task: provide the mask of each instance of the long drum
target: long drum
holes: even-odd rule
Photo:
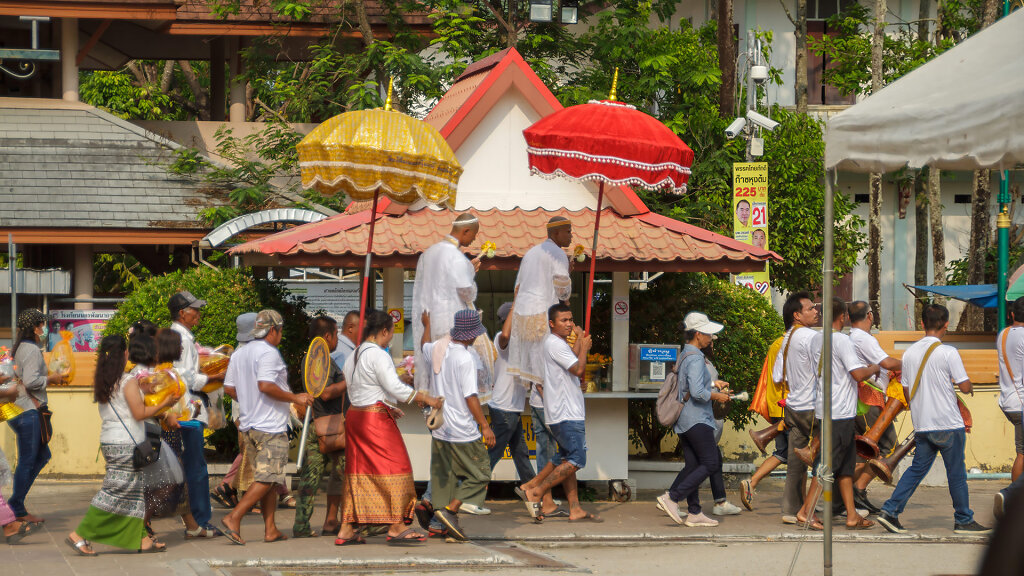
[[[884,458],[877,458],[868,460],[868,465],[883,482],[887,484],[892,484],[893,472],[900,461],[916,447],[916,441],[915,437],[912,433],[905,441],[896,447],[892,454]]]
[[[770,427],[760,430],[749,430],[749,434],[752,440],[762,454],[767,454],[766,449],[767,445],[777,437],[781,433],[785,430],[785,423],[781,421],[776,424],[772,424]]]
[[[889,397],[881,413],[872,426],[864,435],[855,437],[855,445],[858,456],[865,460],[877,459],[879,455],[878,441],[881,437],[886,429],[905,408],[903,404],[899,399]]]
[[[820,434],[811,439],[807,446],[800,448],[794,448],[794,453],[808,466],[813,466],[814,462],[817,458],[820,451],[821,443]]]

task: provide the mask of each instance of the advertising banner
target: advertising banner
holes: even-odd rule
[[[763,162],[733,163],[733,196],[734,238],[742,242],[770,250],[768,232],[768,164]],[[755,290],[768,298],[770,297],[770,281],[767,266],[765,272],[744,273],[733,276],[737,283]]]
[[[106,323],[115,315],[115,310],[50,310],[51,318],[47,343],[47,351],[51,351],[55,345],[61,341],[61,331],[70,331],[73,335],[70,344],[74,352],[95,352],[98,348]]]

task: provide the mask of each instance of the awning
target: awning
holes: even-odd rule
[[[859,172],[893,172],[905,166],[916,169],[926,165],[934,168],[967,170],[978,169],[1011,169],[1024,162],[1024,38],[1024,9],[1004,18],[864,100],[828,120],[825,135],[825,168]]]
[[[731,272],[762,271],[767,262],[782,260],[778,254],[651,212],[634,216],[623,216],[609,208],[603,212],[597,268],[603,271]],[[242,256],[248,264],[259,265],[352,267],[359,265],[365,255],[370,216],[369,209],[352,214],[344,214],[297,227],[234,247],[229,253]],[[497,244],[496,257],[483,260],[482,269],[516,269],[525,252],[546,238],[546,222],[553,216],[566,216],[573,224],[573,245],[591,246],[595,212],[590,209],[526,210],[516,209],[467,210],[480,219],[480,232],[474,245],[466,251],[476,256],[483,241]],[[378,208],[373,259],[376,266],[412,268],[422,252],[448,234],[456,212],[426,208],[389,215],[384,208]]]
[[[984,308],[996,308],[998,304],[998,292],[996,284],[987,284],[983,285],[962,285],[908,286],[914,290],[936,294],[960,300]]]

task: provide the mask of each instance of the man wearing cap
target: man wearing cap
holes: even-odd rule
[[[713,410],[713,402],[727,402],[730,396],[721,389],[728,387],[727,383],[713,379],[701,350],[707,348],[724,326],[711,320],[702,312],[689,312],[683,322],[685,344],[680,352],[676,371],[678,378],[677,398],[684,405],[674,426],[683,450],[685,465],[673,482],[669,490],[657,499],[657,507],[667,514],[674,522],[691,527],[715,527],[719,522],[703,514],[699,496],[699,487],[710,476],[721,471],[722,460],[715,436],[716,426]],[[678,502],[687,501],[688,514],[685,520],[679,515]]]
[[[197,346],[192,331],[199,323],[201,316],[201,309],[207,302],[197,298],[186,290],[175,294],[167,301],[172,323],[170,328],[181,336],[182,346],[181,357],[172,364],[187,386],[189,404],[198,407],[191,420],[181,423],[182,459],[186,482],[188,487],[190,510],[199,525],[212,530],[217,530],[210,524],[212,508],[209,496],[209,476],[204,451],[204,429],[209,423],[208,407],[211,399],[201,391],[211,379],[224,379],[224,373],[207,376],[200,371]]]
[[[418,260],[412,298],[412,319],[414,343],[421,341],[425,326],[419,321],[425,311],[434,319],[428,341],[435,341],[449,334],[456,311],[473,308],[478,293],[474,277],[480,266],[480,259],[470,260],[460,249],[473,243],[479,230],[479,222],[476,216],[466,213],[458,216],[453,223],[450,234],[424,251]],[[415,352],[416,367],[415,377],[415,389],[424,389],[428,384],[427,372],[429,361],[424,358],[421,349]]]
[[[225,536],[235,544],[245,545],[239,533],[241,519],[259,502],[265,525],[264,542],[276,542],[288,538],[276,528],[275,517],[277,494],[271,490],[275,485],[285,483],[289,447],[287,433],[291,402],[308,408],[313,403],[312,397],[305,393],[295,394],[290,391],[287,380],[287,367],[277,348],[282,339],[283,319],[277,311],[267,309],[258,313],[253,334],[254,340],[233,355],[229,369],[241,409],[239,427],[246,442],[246,451],[254,455],[254,481],[235,508],[222,521]]]
[[[468,540],[457,516],[464,501],[483,501],[491,473],[487,450],[495,445],[495,436],[483,413],[478,396],[477,360],[470,351],[474,341],[485,332],[478,312],[474,310],[461,310],[455,313],[450,338],[430,342],[431,314],[424,312],[421,317],[424,330],[420,343],[424,357],[431,363],[425,368],[431,396],[445,398],[442,412],[443,424],[432,431],[430,477],[434,502],[447,503],[442,509],[436,509],[434,515],[447,529],[449,540],[462,541]],[[434,349],[443,346],[443,350]]]

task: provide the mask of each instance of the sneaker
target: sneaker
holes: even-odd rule
[[[877,522],[883,526],[888,531],[892,533],[906,533],[907,529],[902,526],[897,517],[892,516],[882,510],[877,517]]]
[[[676,502],[672,500],[668,492],[667,492],[657,498],[656,507],[664,512],[677,524],[683,524],[683,520],[679,513],[678,506]]]
[[[971,522],[963,524],[954,524],[954,533],[961,534],[969,534],[984,535],[992,533],[992,529],[983,526],[972,520]]]
[[[862,490],[854,489],[854,501],[855,505],[858,510],[863,509],[867,510],[870,514],[877,514],[882,510],[871,503],[868,499],[866,490]]]
[[[746,479],[741,482],[741,492],[740,494],[741,502],[746,509],[750,511],[753,511],[752,505],[755,493],[750,480]]]
[[[718,526],[719,522],[716,520],[710,518],[702,513],[698,514],[689,514],[684,523],[688,527],[713,527]]]
[[[728,501],[723,501],[723,502],[715,504],[712,510],[712,515],[718,516],[733,515],[737,515],[741,513],[741,509]]]
[[[487,515],[491,514],[491,509],[484,507],[479,507],[475,505],[468,503],[463,503],[460,508],[460,512],[465,512],[474,515]]]
[[[998,520],[1001,520],[1005,513],[1005,496],[1001,490],[1000,492],[996,493],[994,497],[993,512],[994,517]]]
[[[446,508],[435,511],[435,518],[441,522],[447,529],[447,537],[456,541],[467,541],[468,539],[460,525],[457,514]]]

